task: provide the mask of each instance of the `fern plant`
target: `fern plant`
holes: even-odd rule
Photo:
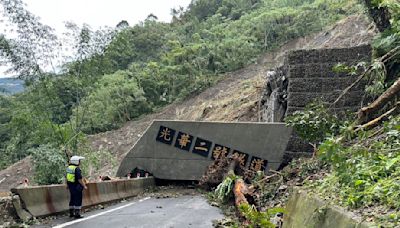
[[[253,204],[253,206],[247,203],[244,203],[239,206],[240,213],[241,212],[249,223],[247,227],[252,228],[262,227],[265,228],[275,228],[278,224],[274,224],[271,220],[272,217],[278,213],[284,213],[284,209],[282,208],[271,208],[264,212],[257,211]]]
[[[234,184],[235,182],[239,177],[233,174],[229,175],[217,186],[217,187],[215,191],[217,198],[222,201],[225,201],[231,197],[232,195]]]

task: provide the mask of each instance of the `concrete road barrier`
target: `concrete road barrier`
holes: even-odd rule
[[[17,214],[21,217],[26,217],[26,212],[28,212],[35,217],[47,215],[65,211],[69,209],[69,192],[65,185],[50,185],[46,186],[37,186],[21,188],[16,188],[11,190],[13,194],[18,195],[21,202],[20,206],[18,202],[14,202],[15,209],[20,208],[21,204],[24,211],[17,210]],[[90,183],[87,184],[88,189],[84,191],[83,202],[83,206],[90,206],[98,204],[138,195],[145,189],[154,185],[154,178],[138,178],[140,179],[118,180]]]
[[[132,171],[136,167],[147,171],[153,174],[156,178],[172,180],[199,180],[213,160],[220,156],[227,156],[230,154],[236,154],[242,159],[243,165],[256,171],[270,169],[277,169],[282,161],[284,152],[290,137],[292,130],[283,123],[244,123],[234,122],[230,123],[220,122],[173,121],[165,120],[155,120],[145,133],[133,147],[123,160],[116,175],[121,177],[125,176]]]
[[[295,189],[290,198],[286,206],[286,211],[284,217],[283,228],[307,228],[311,227],[326,228],[336,228],[340,227],[347,228],[360,228],[377,227],[372,224],[361,221],[361,219],[351,212],[347,211],[343,208],[331,205],[330,202],[323,200],[316,196],[305,191],[301,191],[300,189]]]

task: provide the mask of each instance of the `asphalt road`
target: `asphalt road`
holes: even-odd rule
[[[139,200],[118,204],[104,210],[93,211],[84,215],[84,219],[72,220],[62,219],[58,221],[54,221],[56,225],[53,227],[60,228],[66,227],[71,228],[87,228],[94,227],[98,228],[105,227],[117,228],[121,227],[172,228],[210,227],[212,227],[212,220],[224,218],[221,212],[218,208],[210,206],[207,202],[206,199],[199,195],[191,196],[186,195],[175,198],[159,198],[161,199],[147,197]],[[45,227],[43,226],[34,226],[37,227]]]

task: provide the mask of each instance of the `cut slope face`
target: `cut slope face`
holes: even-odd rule
[[[367,20],[365,16],[351,16],[339,22],[332,27],[320,33],[291,41],[276,51],[268,53],[261,57],[258,62],[238,71],[226,74],[221,81],[211,88],[207,89],[198,95],[187,99],[185,101],[172,104],[155,113],[143,117],[138,120],[127,122],[122,128],[115,130],[90,136],[89,140],[94,150],[107,150],[111,152],[117,160],[118,165],[130,149],[137,141],[154,119],[210,121],[219,121],[228,122],[243,121],[256,122],[260,120],[260,102],[265,81],[265,74],[268,69],[272,69],[282,63],[283,56],[290,50],[312,48],[324,48],[347,47],[370,43],[373,37],[376,33],[374,26]],[[11,187],[15,187],[20,177],[15,177],[15,169],[7,169],[0,172],[0,180],[8,175],[7,179],[14,183],[11,186],[0,183],[0,191],[8,190]],[[115,175],[117,167],[109,163],[99,171],[90,173],[91,177],[96,177],[100,174]],[[32,179],[32,171],[28,177]]]

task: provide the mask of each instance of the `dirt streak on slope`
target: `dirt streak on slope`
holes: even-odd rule
[[[255,122],[259,120],[259,104],[262,88],[265,82],[264,76],[266,71],[273,68],[282,62],[284,54],[290,50],[297,49],[347,47],[370,43],[373,37],[376,33],[374,26],[363,16],[351,16],[337,23],[332,27],[320,33],[291,41],[276,51],[268,53],[261,57],[257,62],[243,69],[224,75],[222,80],[211,88],[207,89],[198,95],[189,98],[184,101],[175,103],[167,106],[158,112],[143,117],[138,120],[129,122],[119,129],[91,136],[89,136],[89,141],[94,150],[109,150],[115,157],[118,164],[151,123],[155,119],[194,120],[221,121],[246,121]],[[31,163],[27,161],[16,166],[25,172],[24,174],[16,175],[16,169],[15,165],[10,167],[6,170],[0,171],[0,180],[7,175],[7,184],[0,183],[0,191],[4,191],[15,186],[18,181],[25,175],[32,179],[32,172],[26,172],[24,171],[31,169]],[[114,175],[118,167],[114,167],[109,163],[100,170],[90,175],[94,178],[100,174]]]

